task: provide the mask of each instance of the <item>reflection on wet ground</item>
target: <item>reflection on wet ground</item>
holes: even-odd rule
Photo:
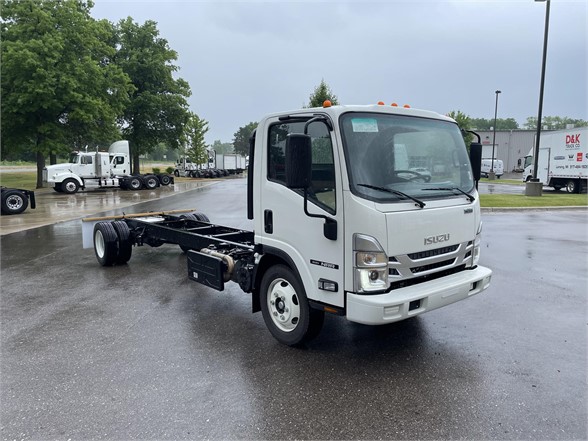
[[[0,236],[24,230],[85,217],[102,212],[125,207],[148,201],[171,196],[199,188],[203,188],[219,182],[214,180],[181,180],[173,185],[160,187],[153,190],[144,190],[136,191],[112,189],[104,190],[83,191],[75,194],[66,194],[58,193],[49,187],[35,191],[36,199],[36,209],[28,209],[20,215],[3,215],[0,219]]]

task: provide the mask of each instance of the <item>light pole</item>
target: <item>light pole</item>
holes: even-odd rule
[[[545,26],[544,35],[542,66],[538,112],[536,140],[535,144],[534,155],[533,177],[530,181],[526,183],[525,195],[530,196],[542,196],[542,184],[538,178],[538,163],[542,118],[542,113],[544,90],[546,63],[548,36],[549,24],[550,0],[534,0],[537,2],[546,2]]]
[[[494,155],[495,146],[496,130],[497,116],[498,96],[501,92],[500,90],[496,90],[495,93],[496,94],[495,111],[494,123],[493,132],[492,159],[491,157],[491,169],[488,178],[493,181],[496,177],[494,170],[494,159],[495,153]]]

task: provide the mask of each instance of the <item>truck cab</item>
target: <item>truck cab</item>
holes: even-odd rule
[[[259,246],[261,271],[280,265],[292,271],[306,291],[305,295],[313,307],[344,315],[351,321],[368,324],[384,324],[407,318],[477,294],[489,286],[491,271],[478,265],[481,227],[480,207],[468,155],[458,126],[452,119],[432,112],[376,105],[372,106],[341,106],[301,110],[271,115],[261,121],[255,134],[250,155],[254,170],[250,175],[249,216],[254,219],[255,241]],[[289,295],[279,309],[271,299],[279,293],[297,291],[287,274],[276,274],[272,282],[259,282],[261,310],[267,309],[270,322],[283,338],[292,331],[292,321],[283,311],[297,309],[298,300],[288,301]],[[299,187],[290,183],[292,171],[304,167],[291,151],[302,148],[294,140],[301,133],[307,138],[310,154],[306,184]]]

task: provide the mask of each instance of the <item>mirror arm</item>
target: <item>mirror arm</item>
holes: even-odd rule
[[[304,213],[309,217],[316,218],[320,218],[325,220],[324,229],[324,236],[328,239],[333,240],[337,240],[337,224],[336,220],[324,215],[310,213],[308,210],[308,189],[304,187]]]

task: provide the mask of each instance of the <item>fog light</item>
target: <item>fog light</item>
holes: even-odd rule
[[[379,272],[374,270],[373,270],[369,272],[369,279],[372,281],[378,280],[379,276]]]

